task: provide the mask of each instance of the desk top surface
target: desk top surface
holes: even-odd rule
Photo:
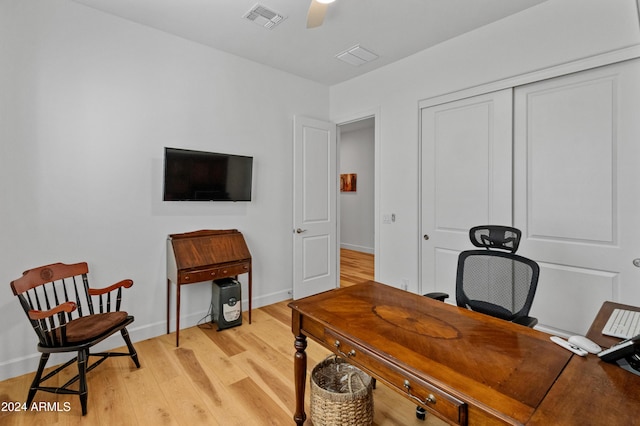
[[[549,340],[549,335],[532,329],[427,298],[376,282],[370,282],[334,290],[291,302],[289,306],[301,315],[301,327],[304,333],[306,319],[321,324],[327,329],[336,332],[378,354],[385,359],[395,363],[404,370],[425,378],[442,389],[466,400],[471,399],[489,407],[496,407],[513,418],[525,422],[543,399],[573,355]]]
[[[595,354],[590,354],[585,357],[574,356],[531,420],[531,425],[568,424],[629,425],[637,423],[640,416],[640,377],[622,369],[615,364],[603,362]],[[640,311],[640,308],[605,301],[586,336],[604,348],[609,347],[622,340],[602,334],[602,329],[614,308],[619,308]]]

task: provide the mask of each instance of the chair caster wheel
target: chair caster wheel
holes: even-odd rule
[[[423,408],[419,406],[417,406],[416,409],[416,418],[424,421],[426,418],[426,410]]]

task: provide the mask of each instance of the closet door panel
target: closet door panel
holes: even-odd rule
[[[560,84],[546,84],[538,90],[530,88],[526,101],[527,149],[527,185],[528,227],[529,235],[533,237],[569,240],[578,242],[587,241],[609,244],[614,242],[613,224],[615,217],[615,161],[616,141],[614,129],[615,101],[615,77],[606,77],[572,83],[570,79]]]
[[[553,331],[572,333],[585,333],[603,301],[611,300],[640,306],[640,269],[633,265],[633,259],[640,257],[640,227],[637,222],[640,212],[640,159],[640,128],[637,117],[640,112],[640,68],[638,60],[575,74],[517,88],[514,97],[514,225],[523,231],[523,240],[519,253],[539,261],[541,268],[539,288],[531,314],[539,317],[541,326]]]
[[[426,108],[421,111],[421,150],[422,154],[421,175],[421,212],[422,234],[421,245],[422,291],[446,291],[453,296],[455,292],[455,271],[458,252],[469,248],[468,232],[471,227],[488,223],[511,224],[512,198],[512,114],[512,91],[509,89],[458,101]]]

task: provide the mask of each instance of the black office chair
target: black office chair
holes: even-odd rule
[[[520,241],[521,231],[511,227],[492,225],[471,227],[469,234],[472,244],[483,249],[463,251],[459,254],[456,281],[456,302],[459,306],[533,328],[539,321],[529,314],[537,287],[539,275],[539,265],[534,261],[516,254]],[[445,293],[429,293],[424,296],[443,301],[450,296]],[[419,419],[425,419],[425,410],[418,406],[416,415]]]

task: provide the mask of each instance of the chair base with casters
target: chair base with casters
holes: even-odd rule
[[[82,415],[86,415],[88,398],[87,373],[95,368],[110,357],[121,356],[130,356],[137,369],[140,365],[137,354],[126,328],[134,321],[134,317],[120,310],[122,289],[133,286],[132,280],[124,280],[103,289],[91,289],[88,284],[88,267],[86,263],[69,265],[58,263],[29,270],[23,273],[22,277],[11,282],[12,291],[19,299],[40,341],[37,348],[41,355],[38,368],[28,393],[26,405],[31,406],[37,392],[41,391],[60,394],[78,395],[81,403]],[[90,348],[119,331],[129,352],[90,352]],[[78,374],[59,387],[47,386],[45,382],[73,364],[77,364]],[[76,353],[75,357],[43,376],[48,361],[52,353]],[[99,312],[95,312],[93,298],[97,299]],[[98,357],[91,364],[90,357]],[[70,388],[78,382],[77,389]]]

